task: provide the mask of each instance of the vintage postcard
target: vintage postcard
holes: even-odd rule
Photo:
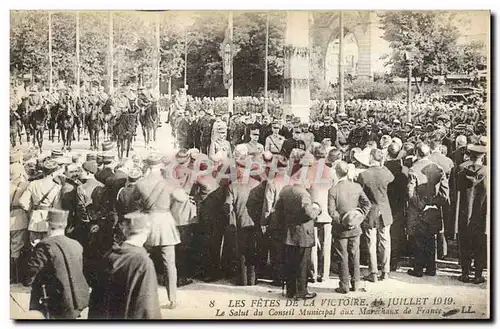
[[[490,201],[490,109],[490,11],[404,10],[381,11],[367,10],[280,11],[131,11],[11,10],[10,15],[10,311],[11,319],[202,319],[223,320],[342,319],[485,320],[491,318]]]

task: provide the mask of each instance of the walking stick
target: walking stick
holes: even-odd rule
[[[44,295],[40,298],[39,302],[44,305],[44,309],[45,311],[44,315],[46,319],[50,319],[50,314],[48,306],[48,300],[49,298],[47,294],[46,287],[45,285],[42,285],[42,295]]]

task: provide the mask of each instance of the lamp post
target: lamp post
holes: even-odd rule
[[[408,92],[407,98],[408,118],[408,122],[411,122],[411,116],[412,118],[411,109],[411,100],[412,96],[411,89],[412,68],[412,62],[413,56],[411,52],[412,51],[406,51],[404,55],[408,66],[408,89],[407,94]]]

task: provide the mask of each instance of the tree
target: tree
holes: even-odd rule
[[[408,65],[403,54],[409,50],[412,54],[412,75],[415,79],[417,87],[419,91],[422,84],[425,78],[431,78],[435,75],[444,75],[450,72],[458,37],[458,30],[456,26],[453,22],[453,15],[448,14],[436,11],[391,11],[380,15],[382,28],[384,31],[383,38],[389,42],[393,52],[387,64],[392,65],[392,69],[393,73],[399,76],[407,76]],[[420,86],[417,78],[420,78]]]
[[[33,70],[33,75],[41,77],[45,82],[48,78],[48,69],[49,65],[48,58],[48,13],[41,11],[12,11],[10,17],[11,21],[10,36],[10,68],[11,72],[16,71],[21,74],[26,74]]]
[[[452,60],[452,64],[450,67],[450,71],[458,73],[473,74],[479,70],[485,70],[487,65],[487,60],[485,46],[483,42],[479,41],[473,41],[467,44],[458,45],[456,50],[455,55]]]

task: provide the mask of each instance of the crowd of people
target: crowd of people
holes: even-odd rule
[[[11,149],[10,184],[11,281],[32,285],[31,307],[53,318],[75,318],[89,305],[89,318],[160,318],[160,307],[176,308],[176,288],[192,283],[194,278],[209,281],[232,277],[237,285],[253,285],[266,280],[277,286],[286,286],[286,297],[300,299],[314,298],[316,294],[308,290],[308,282],[329,280],[333,271],[338,274],[340,282],[336,292],[343,294],[358,290],[362,279],[373,282],[386,279],[400,267],[404,256],[411,256],[410,276],[436,275],[436,258],[447,258],[447,242],[458,238],[463,282],[483,283],[487,260],[487,211],[488,171],[486,166],[487,130],[480,109],[468,110],[461,105],[445,104],[447,113],[435,101],[421,102],[431,109],[409,123],[386,107],[389,103],[372,102],[367,110],[346,106],[347,113],[332,109],[309,125],[290,115],[281,118],[264,113],[238,113],[230,116],[206,106],[190,110],[185,92],[176,96],[169,118],[178,151],[171,155],[152,152],[145,158],[135,156],[118,160],[113,142],[105,141],[99,153],[70,157],[57,150],[43,158]],[[168,305],[159,306],[158,283],[166,287]],[[360,264],[368,265],[369,273],[361,279]]]

